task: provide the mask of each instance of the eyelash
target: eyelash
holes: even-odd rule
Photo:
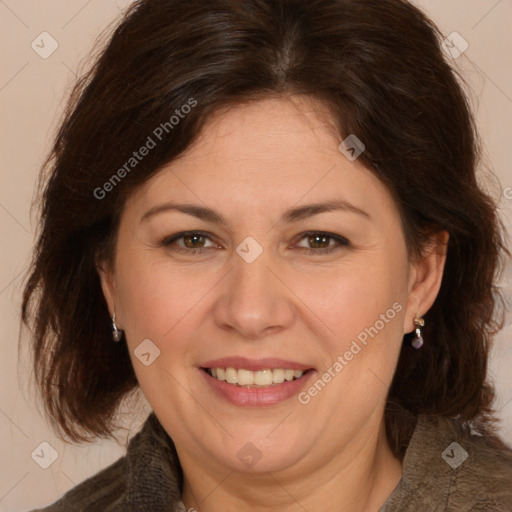
[[[299,241],[307,237],[318,235],[336,241],[339,245],[324,249],[308,249],[304,247],[298,248],[305,251],[307,255],[314,256],[325,255],[330,254],[344,247],[350,246],[349,241],[344,237],[321,231],[307,231],[309,232],[302,233]],[[200,231],[189,231],[176,234],[166,238],[160,244],[165,247],[169,247],[178,240],[183,238],[188,235],[202,236],[211,240],[211,239],[208,233]],[[202,254],[207,248],[199,248],[195,249],[185,248],[176,245],[172,250],[183,253]]]

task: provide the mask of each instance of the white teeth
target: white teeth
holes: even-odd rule
[[[268,369],[270,370],[263,370],[254,372],[255,377],[254,378],[254,383],[258,385],[265,385],[267,386],[272,384],[272,380],[273,374],[272,370]]]
[[[225,368],[211,368],[210,371],[212,376],[217,379],[232,384],[249,387],[267,387],[276,384],[280,384],[285,381],[291,381],[300,378],[304,374],[304,370],[282,369],[268,369],[256,371],[252,371],[245,369]]]
[[[255,375],[254,372],[243,369],[239,369],[241,370],[238,370],[238,381],[237,383],[241,385],[251,385],[255,383],[255,379]],[[259,383],[260,382],[256,382],[258,385]]]
[[[288,369],[287,368],[284,372],[284,376],[287,381],[291,381],[293,379],[294,375],[294,370]]]
[[[285,378],[285,376],[284,378],[285,370],[281,369],[274,369],[273,372],[273,383],[280,383],[284,382]]]
[[[226,368],[225,377],[227,383],[233,384],[237,384],[238,382],[238,373],[236,369],[232,368]]]

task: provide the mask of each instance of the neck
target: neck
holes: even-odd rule
[[[214,512],[240,510],[251,512],[263,510],[285,512],[297,511],[299,505],[304,510],[318,510],[352,512],[377,512],[385,502],[400,480],[402,473],[402,464],[392,453],[386,438],[383,421],[376,434],[369,438],[366,432],[362,432],[358,439],[350,441],[343,453],[333,454],[316,465],[305,464],[277,472],[245,473],[237,473],[225,468],[223,472],[205,470],[206,465],[201,460],[180,456],[184,477],[183,494],[182,498],[188,510],[196,510],[200,512]]]

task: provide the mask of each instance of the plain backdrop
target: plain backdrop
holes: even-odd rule
[[[1,128],[0,234],[2,246],[0,253],[0,298],[1,320],[0,343],[0,512],[22,511],[51,503],[72,487],[123,455],[125,442],[138,430],[149,410],[144,401],[139,409],[133,409],[121,444],[106,441],[77,447],[57,439],[40,412],[34,390],[29,384],[31,369],[25,349],[18,358],[19,310],[21,285],[34,242],[35,220],[30,214],[30,206],[40,165],[49,148],[65,100],[98,35],[119,16],[129,2],[120,0],[0,0],[1,40],[0,96]],[[499,177],[500,184],[492,188],[493,195],[500,198],[501,212],[507,227],[512,226],[512,173],[510,165],[510,141],[512,114],[512,69],[511,54],[512,2],[508,0],[422,0],[414,2],[432,18],[446,37],[456,31],[469,45],[462,55],[452,60],[471,86],[470,96],[485,145],[486,162]],[[489,371],[498,389],[497,407],[501,420],[501,435],[512,446],[512,319],[509,311],[506,326],[496,340]],[[59,456],[47,470],[41,467],[36,456],[42,451]],[[500,282],[512,305],[512,279],[509,271]],[[52,55],[44,55],[54,47]]]

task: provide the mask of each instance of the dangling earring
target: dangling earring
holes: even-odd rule
[[[423,345],[424,341],[422,337],[421,329],[424,325],[424,319],[420,317],[416,317],[415,319],[414,317],[414,324],[416,327],[415,332],[416,330],[416,335],[411,342],[411,345],[416,349],[420,349]]]
[[[115,310],[112,317],[112,335],[114,342],[118,342],[121,340],[123,335],[123,331],[118,329],[116,324],[115,321]]]

